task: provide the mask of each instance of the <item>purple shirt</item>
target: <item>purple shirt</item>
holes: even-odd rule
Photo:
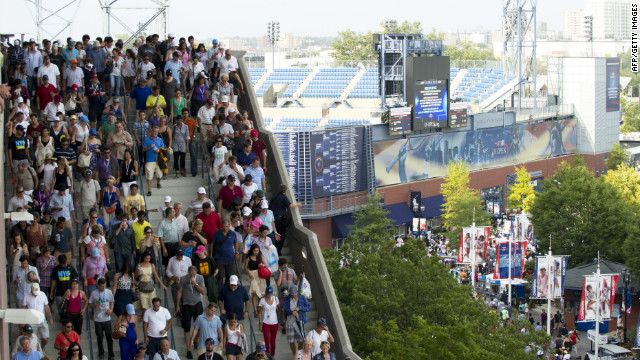
[[[115,157],[111,156],[112,157],[108,160],[101,158],[97,160],[97,166],[99,174],[99,180],[106,180],[109,176],[113,176],[117,178],[119,170],[119,164]],[[112,164],[115,165],[116,172],[114,174],[111,169],[113,168]]]
[[[106,270],[106,262],[105,257],[99,256],[96,258],[89,257],[85,259],[84,265],[82,271],[82,276],[88,279],[93,279],[96,274],[99,278],[103,278]]]
[[[203,85],[203,86],[196,87],[193,89],[193,93],[192,100],[195,100],[204,102],[208,99],[206,97],[208,89],[209,89],[207,85]]]
[[[156,117],[154,116],[150,118],[149,123],[150,128],[156,126],[160,127],[159,119]]]

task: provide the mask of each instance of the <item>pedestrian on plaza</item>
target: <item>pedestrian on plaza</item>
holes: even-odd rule
[[[144,341],[147,346],[147,354],[154,356],[157,352],[161,350],[161,342],[165,341],[168,347],[167,334],[172,325],[172,318],[170,313],[166,308],[162,307],[160,298],[155,297],[152,301],[152,307],[146,310],[143,317],[143,325]],[[164,360],[160,358],[155,360]],[[176,357],[175,360],[179,360]]]
[[[98,347],[98,357],[104,357],[105,353],[103,345],[103,336],[106,338],[109,360],[114,360],[115,354],[114,355],[113,345],[111,319],[111,315],[114,307],[114,298],[111,290],[106,288],[106,281],[103,277],[98,280],[98,289],[92,293],[89,298],[89,306],[94,309],[93,314],[93,318]]]

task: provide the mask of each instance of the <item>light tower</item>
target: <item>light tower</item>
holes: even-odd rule
[[[158,23],[159,29],[159,34],[161,38],[166,38],[167,32],[167,15],[171,0],[125,0],[121,3],[123,6],[114,7],[113,5],[119,0],[97,0],[103,13],[103,32],[108,35],[111,35],[111,18],[119,24],[128,32],[131,34],[131,37],[125,41],[124,45],[127,45],[142,33],[143,33],[148,26],[160,16]],[[139,22],[139,27],[136,29],[130,27],[127,22],[114,13],[115,9],[119,13],[134,12],[138,15],[143,16],[151,15],[148,20],[143,23]]]
[[[518,80],[518,102],[517,106],[518,112],[522,107],[522,98],[526,96],[525,91],[527,87],[532,87],[533,103],[533,108],[535,112],[537,99],[536,96],[537,91],[536,82],[537,71],[536,68],[536,10],[537,0],[503,0],[503,41],[504,63],[505,70],[508,74],[515,75]]]
[[[279,41],[280,37],[280,23],[277,21],[272,21],[267,24],[267,37],[272,47],[272,70],[276,69],[275,68],[275,44]]]

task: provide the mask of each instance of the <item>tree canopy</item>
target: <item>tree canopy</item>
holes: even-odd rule
[[[552,178],[544,182],[543,189],[537,196],[531,209],[532,221],[537,237],[540,241],[540,248],[545,249],[549,246],[549,235],[552,236],[553,251],[557,254],[571,254],[570,265],[575,266],[591,262],[600,251],[601,257],[614,261],[624,262],[626,258],[623,245],[630,241],[637,243],[635,239],[638,227],[636,218],[632,210],[618,193],[614,186],[602,179],[596,179],[587,168],[583,159],[577,155],[569,162],[561,163]]]
[[[509,189],[510,191],[508,197],[509,208],[513,209],[524,210],[524,212],[528,212],[535,199],[535,193],[534,186],[531,182],[531,178],[525,166],[516,167],[516,179],[514,184]]]
[[[470,187],[470,168],[468,163],[461,161],[455,163],[450,162],[447,168],[447,173],[441,186],[441,192],[444,198],[442,219],[446,228],[452,228],[449,239],[455,239],[459,238],[462,231],[462,227],[469,226],[475,221],[476,225],[480,226],[485,225],[490,225],[490,221],[489,216],[482,206],[480,195],[478,191]]]
[[[629,153],[616,142],[613,146],[608,158],[605,161],[608,170],[614,170],[618,168],[618,166],[624,163],[628,160]]]
[[[404,246],[396,247],[392,236],[379,236],[373,241],[369,238],[359,238],[358,227],[384,221],[384,213],[369,208],[379,206],[377,201],[370,201],[361,211],[371,216],[366,224],[357,221],[344,246],[338,250],[326,248],[323,252],[354,350],[364,358],[386,360],[414,358],[427,359],[533,359],[535,354],[525,352],[526,345],[530,343],[542,344],[550,342],[545,332],[534,332],[530,323],[516,321],[515,325],[503,326],[495,311],[489,310],[484,303],[475,299],[469,286],[460,284],[448,271],[448,267],[438,261],[439,257],[430,257],[423,241],[408,238]],[[523,326],[530,330],[526,335],[519,331]],[[341,269],[340,263],[345,260],[348,264]]]
[[[634,168],[622,162],[615,170],[608,170],[608,171],[604,178],[606,182],[612,185],[617,190],[619,195],[630,205],[640,207],[640,173]]]

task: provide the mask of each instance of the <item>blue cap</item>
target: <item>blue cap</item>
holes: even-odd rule
[[[218,44],[218,39],[213,39],[212,42],[212,44]]]
[[[127,314],[132,315],[136,314],[135,313],[135,310],[134,305],[130,303],[126,305],[126,310]]]
[[[256,345],[256,351],[266,351],[266,345],[262,344],[258,345]]]
[[[268,295],[272,295],[273,293],[273,287],[269,286],[267,287],[266,288],[265,293]]]
[[[91,128],[89,132],[91,136],[92,135],[97,135],[97,130],[95,128]]]
[[[96,247],[95,247],[91,249],[91,257],[98,257],[99,255],[99,249]]]
[[[81,115],[80,117],[80,121],[85,122],[89,122],[89,120],[87,116],[85,115]]]
[[[177,255],[184,255],[185,251],[186,250],[182,247],[178,247],[177,251],[176,252]]]

